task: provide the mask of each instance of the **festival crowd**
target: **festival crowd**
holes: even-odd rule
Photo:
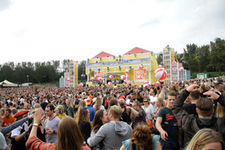
[[[225,76],[216,78],[188,81],[167,84],[163,83],[156,85],[142,85],[138,86],[126,85],[114,87],[105,85],[97,86],[89,86],[69,88],[61,88],[54,86],[35,86],[11,88],[0,88],[0,95],[0,150],[70,150],[111,150],[115,149],[126,150],[178,150],[182,149],[191,150],[224,150],[225,128],[225,107],[224,86]]]

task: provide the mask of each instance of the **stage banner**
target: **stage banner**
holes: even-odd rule
[[[95,80],[98,80],[100,78],[98,77],[104,78],[104,73],[102,72],[95,72],[95,73],[94,77],[95,75]]]
[[[147,80],[147,79],[146,76],[147,78],[147,73],[145,69],[134,69],[134,81],[137,82],[143,82]]]

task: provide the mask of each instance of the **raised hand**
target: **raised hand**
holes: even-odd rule
[[[199,90],[199,85],[197,84],[194,84],[190,85],[187,89],[188,92],[193,92]]]
[[[203,94],[203,95],[207,95],[209,99],[216,100],[220,97],[216,92],[212,91],[208,91],[204,93]]]

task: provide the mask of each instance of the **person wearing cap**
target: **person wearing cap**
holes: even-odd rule
[[[89,111],[89,115],[90,113],[89,118],[92,123],[93,121],[96,110],[92,107],[91,103],[92,105],[92,98],[90,97],[88,97],[86,101],[87,106],[86,106]]]
[[[29,129],[27,124],[25,122],[20,126],[19,126],[13,130],[12,129],[11,136],[12,141],[11,139],[12,148],[10,149],[15,150],[17,149],[22,150],[26,150],[26,146],[25,145],[27,138],[27,133],[28,129]],[[28,112],[30,111],[27,110],[23,110],[18,112],[13,116],[18,120],[20,120],[26,117]]]

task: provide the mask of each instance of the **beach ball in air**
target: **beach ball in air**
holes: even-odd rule
[[[155,77],[159,80],[163,80],[167,77],[167,73],[165,69],[163,68],[157,68],[159,69],[155,70]]]
[[[111,86],[112,84],[112,82],[108,82],[108,86]]]

